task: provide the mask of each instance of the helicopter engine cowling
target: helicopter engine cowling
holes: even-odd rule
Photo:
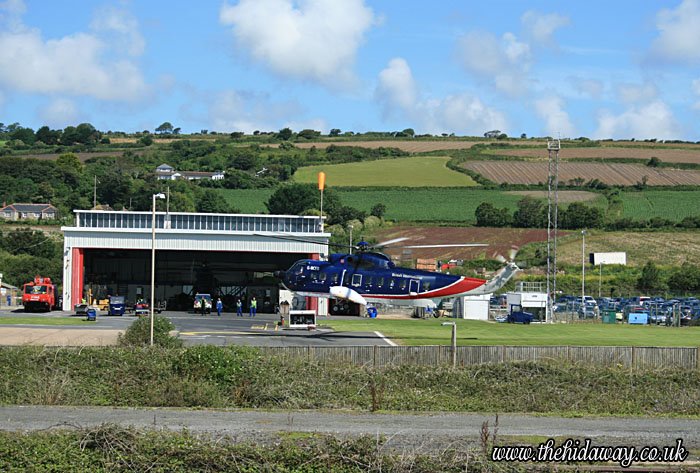
[[[352,289],[347,287],[341,286],[334,286],[330,288],[330,294],[333,298],[347,300],[365,306],[368,304],[364,297]]]

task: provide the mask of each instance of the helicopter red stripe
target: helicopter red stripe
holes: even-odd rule
[[[477,288],[486,283],[485,280],[473,278],[464,278],[464,277],[447,286],[430,291],[419,293],[415,295],[385,295],[365,294],[365,298],[396,299],[419,299],[445,297],[449,297],[468,292]]]

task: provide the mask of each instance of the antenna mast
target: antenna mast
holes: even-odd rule
[[[558,207],[558,172],[560,143],[560,139],[547,141],[548,157],[548,191],[547,195],[548,201],[547,244],[547,307],[546,314],[547,322],[554,322],[553,302],[556,296],[557,262]]]

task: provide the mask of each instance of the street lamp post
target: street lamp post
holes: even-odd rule
[[[352,253],[353,244],[352,235],[353,225],[351,224],[349,224],[349,251],[351,255]]]
[[[150,309],[150,346],[153,346],[154,342],[154,313],[155,309],[154,305],[155,289],[155,257],[156,249],[155,245],[156,223],[156,199],[165,199],[164,193],[152,194],[152,240],[151,275],[151,286]]]
[[[585,318],[585,239],[586,231],[585,229],[581,231],[582,237],[582,289],[581,298],[582,310]]]
[[[456,369],[456,354],[457,326],[455,322],[444,322],[440,324],[443,326],[450,325],[452,326],[451,337],[451,349],[452,367]]]

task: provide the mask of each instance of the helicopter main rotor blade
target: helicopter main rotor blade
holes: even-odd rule
[[[414,245],[395,247],[393,248],[407,248],[411,249],[416,248],[437,248],[460,247],[481,247],[490,246],[487,244],[483,244],[475,243],[473,244],[446,244],[424,245]]]
[[[332,243],[324,243],[313,240],[282,235],[272,234],[274,235],[256,233],[252,235],[259,237],[263,237],[282,240],[294,241],[298,242],[316,244],[320,246],[326,246],[346,249],[351,248],[347,245],[344,245]]]
[[[400,238],[396,238],[388,240],[372,245],[371,246],[375,248],[381,248],[400,242],[411,239],[409,238],[411,237],[398,237]]]

